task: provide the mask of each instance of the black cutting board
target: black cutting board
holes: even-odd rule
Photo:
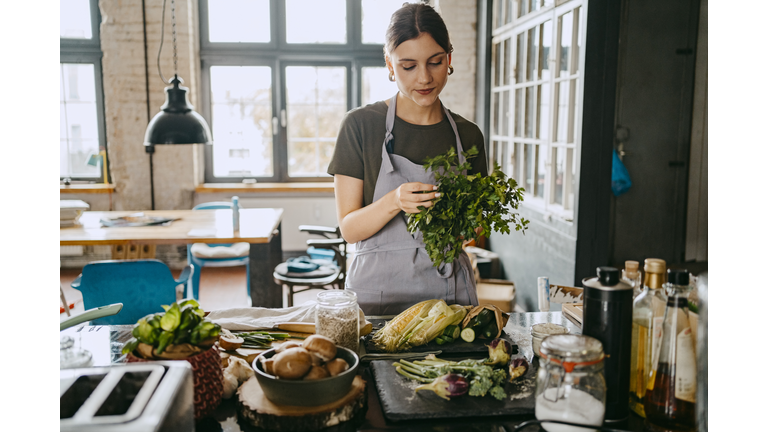
[[[377,390],[385,417],[392,422],[409,420],[466,417],[516,415],[525,415],[534,414],[535,400],[535,380],[538,367],[538,359],[534,359],[533,363],[525,375],[514,382],[505,384],[506,397],[503,401],[498,400],[488,394],[482,398],[465,395],[445,400],[430,391],[415,392],[414,388],[421,384],[409,380],[395,371],[394,360],[377,360],[370,362]]]
[[[454,342],[438,345],[434,340],[425,345],[413,347],[406,352],[423,352],[442,351],[443,355],[466,354],[478,354],[481,356],[487,356],[488,350],[486,346],[491,340],[477,338],[471,343],[458,338]],[[382,328],[385,324],[387,320],[379,319],[369,319],[373,327],[373,331],[364,337],[365,349],[367,353],[385,353],[385,351],[377,348],[373,342],[372,339],[376,332]],[[513,347],[512,354],[517,353],[517,347],[508,335],[502,331],[501,337],[509,342]]]

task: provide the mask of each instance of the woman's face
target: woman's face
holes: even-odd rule
[[[421,33],[419,37],[404,42],[391,52],[387,58],[387,67],[394,72],[396,84],[401,94],[418,105],[424,107],[429,107],[437,101],[440,93],[447,83],[448,73],[448,67],[451,57],[428,33]]]

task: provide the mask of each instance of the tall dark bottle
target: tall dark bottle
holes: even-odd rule
[[[610,267],[598,267],[596,278],[587,278],[582,281],[584,287],[583,322],[582,334],[598,339],[603,345],[605,355],[604,366],[606,385],[606,402],[605,423],[623,422],[629,418],[629,409],[627,397],[629,392],[632,322],[633,287],[627,283],[620,280],[620,270]]]
[[[665,286],[668,297],[663,323],[663,329],[659,355],[654,361],[644,403],[644,408],[646,415],[646,430],[658,432],[682,431],[695,432],[697,376],[697,371],[694,339],[689,319],[688,296],[692,288],[689,283],[689,273],[684,270],[668,270],[668,282]]]

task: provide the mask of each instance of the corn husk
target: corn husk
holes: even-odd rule
[[[460,305],[453,305],[449,306],[442,300],[427,300],[411,307],[397,316],[374,335],[372,339],[377,347],[387,352],[405,351],[415,346],[424,345],[438,336],[448,325],[461,323],[467,313],[467,308]]]

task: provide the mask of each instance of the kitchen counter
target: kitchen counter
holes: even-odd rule
[[[366,416],[355,424],[349,422],[325,429],[329,432],[398,430],[403,431],[454,431],[458,432],[477,431],[514,431],[515,427],[528,420],[535,420],[535,415],[487,417],[476,417],[398,422],[390,422],[385,419],[370,368],[363,364],[359,372],[367,382],[368,406]],[[61,333],[78,335],[83,345],[93,352],[94,367],[125,362],[125,356],[120,353],[122,346],[131,336],[132,325],[121,326],[88,326],[68,329]],[[568,327],[573,334],[579,334],[581,329],[564,317],[561,312],[537,312],[535,313],[512,313],[504,330],[517,345],[520,353],[530,360],[533,356],[529,329],[534,323],[555,323]],[[237,415],[237,397],[224,401],[211,416],[198,422],[196,430],[201,431],[253,432],[257,429],[238,423]],[[643,431],[643,419],[631,413],[628,424],[615,428],[630,431]],[[523,432],[534,432],[542,430],[536,424],[522,429]]]

